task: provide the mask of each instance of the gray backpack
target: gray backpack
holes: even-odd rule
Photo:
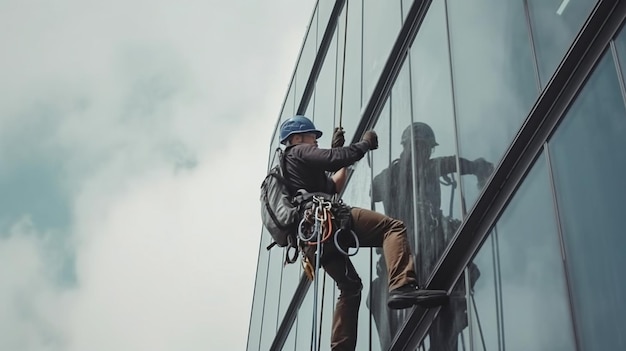
[[[276,149],[278,156],[278,164],[272,168],[262,182],[260,199],[261,203],[261,217],[264,225],[271,235],[276,245],[282,247],[294,245],[295,241],[297,226],[300,219],[299,210],[299,202],[294,197],[295,193],[291,191],[289,183],[285,176],[284,169],[284,156],[281,148]]]

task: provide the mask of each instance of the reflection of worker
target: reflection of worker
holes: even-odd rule
[[[372,188],[373,202],[383,202],[386,215],[405,221],[412,247],[417,252],[418,282],[424,284],[448,242],[461,222],[443,215],[441,209],[441,187],[440,178],[457,172],[456,156],[430,158],[434,147],[438,145],[433,130],[425,123],[415,122],[405,129],[401,138],[403,149],[398,160],[393,161],[391,165],[374,178]],[[379,260],[377,270],[379,277],[374,280],[372,290],[375,295],[370,306],[379,330],[380,337],[381,341],[392,339],[401,320],[395,313],[374,302],[385,301],[385,289],[380,289],[378,279],[384,279],[385,269],[383,260]],[[434,325],[430,335],[431,350],[456,350],[457,334],[466,326],[461,322],[453,322],[457,319],[455,312],[456,307],[453,299],[450,305],[442,309],[439,315],[445,317],[447,313],[451,319],[445,326]],[[477,176],[479,184],[483,184],[493,169],[493,165],[481,158],[471,161],[460,157],[460,175],[473,174]],[[475,269],[473,279],[477,278],[479,270]],[[463,310],[456,311],[465,314]],[[385,348],[389,345],[381,345]]]
[[[318,148],[316,139],[323,135],[309,119],[303,116],[295,116],[285,121],[280,128],[280,142],[286,145],[285,154],[285,174],[292,188],[305,190],[310,193],[326,193],[331,195],[341,191],[346,181],[346,167],[353,164],[364,156],[367,151],[377,149],[378,141],[376,133],[372,131],[365,132],[361,142],[344,147],[343,130],[337,129],[333,138],[333,148],[329,149]],[[418,304],[424,307],[438,306],[448,301],[447,291],[419,289],[416,284],[413,255],[408,244],[406,226],[400,221],[370,210],[355,207],[350,210],[352,221],[352,229],[363,247],[382,247],[385,253],[385,263],[389,268],[385,278],[385,289],[390,291],[386,300],[390,308],[403,309]],[[348,256],[325,254],[320,261],[325,270],[335,281],[340,292],[333,320],[331,350],[354,350],[356,346],[357,322],[361,296],[362,282]],[[331,177],[326,176],[327,171],[337,172]],[[307,256],[313,253],[308,249]],[[316,256],[309,256],[313,261]]]

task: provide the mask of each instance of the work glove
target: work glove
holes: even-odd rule
[[[366,131],[362,139],[363,141],[367,141],[369,145],[369,150],[374,150],[378,148],[378,140],[376,132],[372,130],[368,131]]]
[[[477,185],[479,189],[482,189],[486,183],[487,179],[489,178],[491,174],[494,170],[494,165],[483,158],[479,158],[473,161],[472,161],[474,173],[477,177],[478,183]]]
[[[345,138],[344,135],[345,133],[341,127],[336,127],[334,130],[332,138],[331,146],[332,148],[343,147],[345,142]]]

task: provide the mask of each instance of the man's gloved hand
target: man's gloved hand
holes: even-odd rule
[[[479,158],[473,161],[472,160],[474,170],[474,174],[476,175],[478,182],[478,188],[481,189],[483,188],[491,174],[494,170],[494,165],[483,158]]]
[[[374,150],[378,148],[378,140],[376,132],[372,130],[368,131],[366,131],[362,139],[363,141],[367,141],[369,144],[369,148],[370,150]]]
[[[336,127],[334,130],[332,138],[331,145],[332,148],[343,147],[345,142],[345,139],[344,135],[345,133],[341,127]]]

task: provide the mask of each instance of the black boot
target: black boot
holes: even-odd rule
[[[414,305],[418,305],[425,308],[429,308],[439,306],[447,303],[449,298],[445,290],[424,290],[412,284],[409,284],[393,290],[389,293],[389,297],[387,302],[389,309],[403,309],[408,308]]]

